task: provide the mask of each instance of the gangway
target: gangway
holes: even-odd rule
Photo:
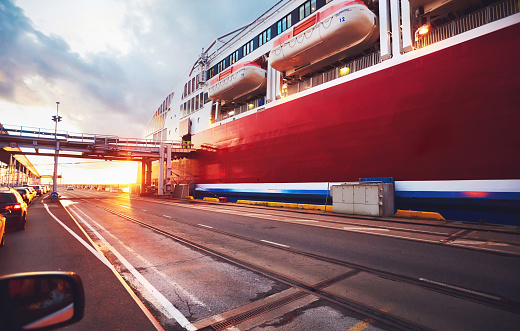
[[[159,184],[163,183],[165,178],[168,183],[171,175],[171,160],[195,156],[196,150],[192,145],[177,141],[155,141],[147,139],[123,138],[117,136],[80,133],[70,133],[66,131],[58,131],[46,129],[0,124],[0,154],[15,154],[45,156],[54,156],[58,154],[62,157],[82,158],[106,160],[142,161],[142,188],[146,187],[151,185],[151,163],[156,160],[160,160]],[[51,150],[54,152],[41,152],[41,150]],[[166,175],[163,167],[166,161]],[[163,192],[162,184],[158,191]]]

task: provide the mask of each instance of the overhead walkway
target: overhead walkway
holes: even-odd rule
[[[175,159],[185,157],[197,151],[189,145],[183,145],[182,142],[168,141],[159,142],[150,140],[122,138],[115,136],[64,132],[45,129],[6,125],[0,124],[0,147],[5,148],[12,154],[47,156],[54,156],[57,145],[60,157],[66,157],[113,160],[141,161],[148,158],[159,159],[161,147],[169,146],[171,150],[171,157]],[[35,151],[23,151],[19,148],[32,149]],[[54,152],[44,152],[50,150]]]
[[[93,159],[135,161],[142,162],[142,177],[141,189],[151,186],[152,161],[159,160],[160,170],[159,183],[168,183],[171,172],[171,160],[175,159],[191,157],[196,153],[196,149],[190,144],[177,141],[155,141],[143,139],[135,139],[121,138],[117,136],[77,133],[19,126],[5,125],[0,124],[0,156],[8,157],[17,154],[24,155],[49,156],[53,157],[57,155],[61,157],[84,158]],[[161,184],[158,191],[163,192]],[[163,168],[166,162],[166,169]]]

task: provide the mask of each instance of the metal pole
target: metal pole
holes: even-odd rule
[[[57,111],[56,116],[53,116],[53,121],[55,121],[55,135],[56,145],[54,158],[54,162],[53,183],[53,192],[57,192],[57,171],[58,161],[59,147],[59,143],[57,137],[57,125],[60,120],[61,122],[61,117],[59,117],[58,112],[58,107],[60,103],[61,102],[56,102],[57,107]]]

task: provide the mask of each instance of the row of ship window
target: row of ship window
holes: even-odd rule
[[[224,59],[208,70],[207,76],[211,78],[223,71],[233,64],[270,40],[288,29],[292,26],[310,15],[328,3],[333,0],[308,0],[277,22],[241,47]]]
[[[332,0],[307,0],[296,9],[284,17],[272,26],[264,31],[227,57],[208,70],[208,76],[210,79],[230,66],[235,63],[240,59],[247,55],[270,40],[274,37],[282,33],[288,29],[293,25],[293,21],[296,23],[305,18]],[[199,89],[199,76],[196,76],[184,85],[183,99]]]
[[[200,93],[180,105],[180,116],[183,117],[189,115],[202,108],[203,108],[205,103],[209,102],[209,100],[208,93]]]

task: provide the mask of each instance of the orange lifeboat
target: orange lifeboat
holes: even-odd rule
[[[377,18],[362,1],[346,1],[329,5],[278,37],[273,43],[273,47],[269,56],[270,65],[275,69],[290,75],[297,73],[307,72],[316,67],[331,63],[368,47],[377,40],[379,33]]]
[[[265,89],[267,84],[267,72],[257,64],[252,62],[245,62],[236,65],[224,71],[210,81],[209,85],[208,94],[209,99],[220,102],[221,101],[229,101],[246,98],[253,94],[260,93],[262,89]]]

